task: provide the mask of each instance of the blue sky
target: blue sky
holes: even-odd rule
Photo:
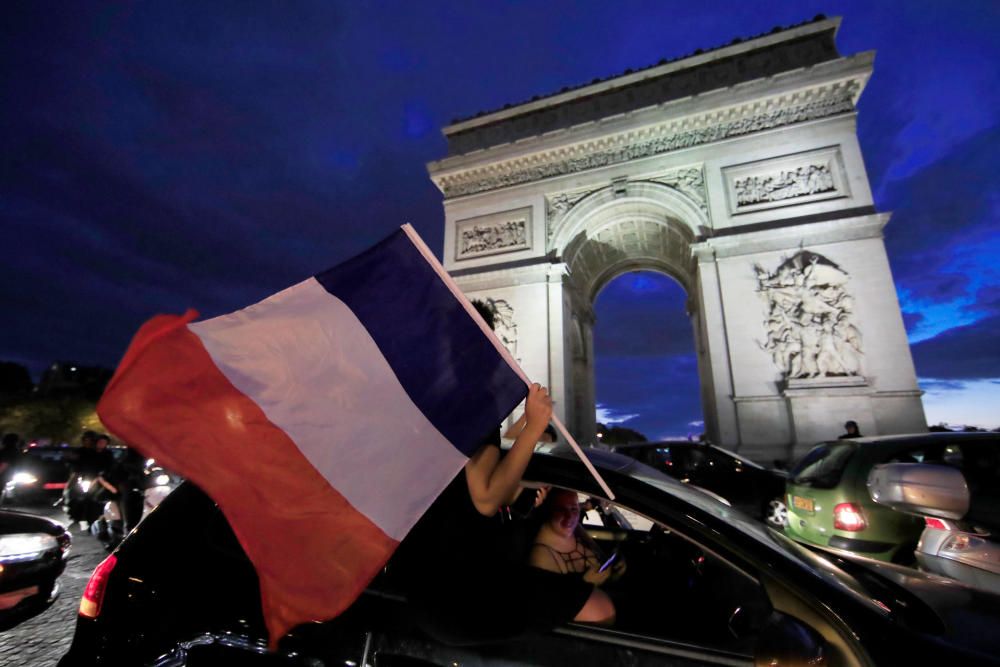
[[[113,366],[139,324],[155,313],[198,308],[206,317],[238,308],[347,258],[408,220],[435,249],[444,238],[441,198],[423,166],[446,152],[439,128],[454,119],[770,30],[810,19],[818,13],[844,17],[837,43],[842,54],[877,49],[875,72],[859,104],[859,134],[878,208],[895,212],[885,236],[930,420],[1000,426],[991,409],[1000,404],[1000,276],[994,259],[1000,250],[998,215],[998,80],[1000,4],[993,2],[526,2],[452,3],[428,2],[11,3],[0,26],[0,156],[0,242],[8,253],[0,273],[0,299],[7,317],[0,333],[0,359],[25,363],[36,373],[57,358]],[[605,416],[653,436],[693,432],[701,418],[691,336],[680,289],[668,278],[631,273],[608,286],[597,303],[598,395]],[[637,340],[625,322],[651,324],[657,334]]]

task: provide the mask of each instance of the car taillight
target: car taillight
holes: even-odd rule
[[[850,503],[840,503],[834,507],[833,513],[834,517],[834,528],[840,530],[853,532],[857,532],[865,529],[866,523],[860,508],[856,504]]]
[[[925,524],[926,528],[938,530],[950,530],[948,526],[941,520],[937,518],[925,517]]]
[[[96,567],[84,591],[79,608],[79,615],[88,618],[97,618],[100,612],[109,577],[117,562],[116,555],[110,555]]]

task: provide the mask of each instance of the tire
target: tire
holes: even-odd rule
[[[764,520],[770,526],[779,529],[783,529],[787,524],[787,509],[782,499],[775,498],[767,503],[764,512]]]

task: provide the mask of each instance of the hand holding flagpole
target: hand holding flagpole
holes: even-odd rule
[[[430,265],[435,268],[442,280],[478,325],[510,367],[524,382],[529,387],[533,384],[518,363],[495,334],[491,327],[484,321],[475,308],[416,232],[408,222],[401,227],[421,252]],[[609,500],[615,500],[615,495],[563,424],[553,412],[552,421],[588,470],[606,494]]]

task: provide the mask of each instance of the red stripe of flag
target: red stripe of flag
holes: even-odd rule
[[[139,330],[97,408],[101,419],[111,431],[128,443],[140,443],[138,449],[145,455],[156,459],[169,469],[184,470],[186,477],[217,501],[259,575],[263,609],[272,646],[302,619],[325,620],[336,616],[360,594],[398,545],[336,492],[302,454],[286,433],[269,421],[260,408],[231,384],[212,361],[200,340],[185,325],[196,316],[191,312],[183,316],[156,316]],[[320,577],[301,578],[302,572],[320,572]]]

